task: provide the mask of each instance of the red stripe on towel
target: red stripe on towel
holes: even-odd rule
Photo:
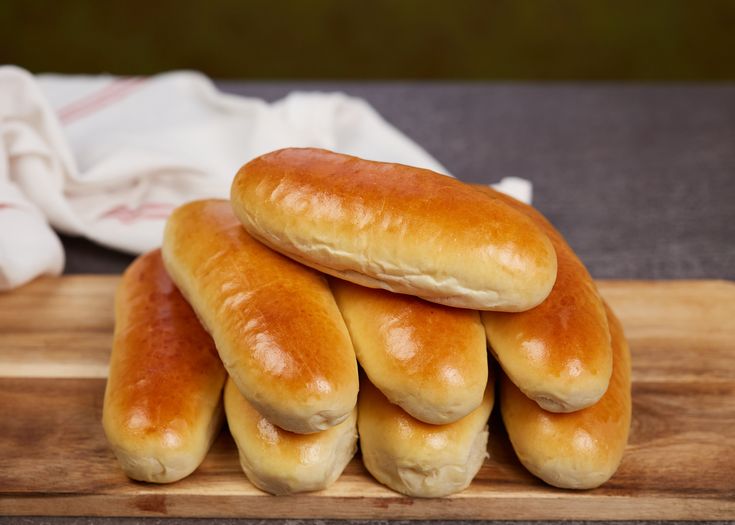
[[[124,224],[129,224],[143,220],[165,220],[175,208],[175,205],[160,203],[148,203],[134,209],[128,207],[124,205],[119,206],[103,214],[102,219],[115,219]]]
[[[94,113],[111,105],[123,99],[133,92],[141,87],[148,79],[144,77],[128,77],[115,80],[98,91],[80,99],[59,109],[57,113],[62,123],[67,124]]]

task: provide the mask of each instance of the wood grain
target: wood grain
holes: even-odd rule
[[[101,426],[101,408],[112,327],[112,298],[118,278],[106,276],[78,276],[41,279],[0,299],[0,515],[68,515],[349,518],[516,519],[735,519],[735,308],[735,284],[721,281],[600,282],[601,291],[622,319],[632,348],[634,417],[630,442],[620,470],[606,485],[593,491],[575,492],[550,488],[526,472],[515,458],[496,414],[491,419],[490,457],[469,489],[450,498],[425,500],[403,497],[374,482],[356,457],[336,484],[323,492],[289,497],[271,497],[252,487],[240,470],[234,443],[224,429],[201,468],[190,477],[173,485],[159,486],[129,481],[122,473],[106,443]]]

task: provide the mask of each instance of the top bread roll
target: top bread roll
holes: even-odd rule
[[[455,179],[426,170],[398,164],[375,162],[324,150],[291,148],[277,151],[255,158],[240,169],[233,182],[231,196],[234,211],[250,234],[268,246],[296,260],[326,273],[364,286],[409,294],[450,306],[483,310],[524,311],[541,303],[550,292],[556,277],[556,255],[548,238],[531,220],[498,199],[486,195]]]

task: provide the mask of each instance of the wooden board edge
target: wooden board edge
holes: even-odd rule
[[[486,498],[461,498],[417,499],[398,496],[385,498],[355,497],[315,497],[308,495],[277,497],[254,497],[181,494],[175,495],[152,494],[138,495],[0,495],[0,515],[23,516],[82,516],[161,517],[318,519],[417,519],[544,520],[735,520],[735,502],[695,497],[680,498],[658,497],[592,497],[579,494],[571,506],[568,494],[531,500],[525,497],[509,496]]]
[[[638,286],[647,287],[653,286],[658,287],[687,286],[685,285],[698,286],[714,286],[732,288],[735,292],[735,280],[731,280],[722,278],[696,279],[620,279],[594,278],[594,282],[601,288],[638,287]]]

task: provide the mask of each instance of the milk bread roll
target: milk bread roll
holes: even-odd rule
[[[416,297],[363,287],[342,280],[331,279],[331,286],[350,333],[358,360],[370,380],[388,399],[417,419],[431,424],[446,424],[465,416],[478,407],[484,396],[488,374],[487,348],[484,329],[477,311],[453,308],[425,301]]]
[[[389,402],[379,390],[363,377],[358,406],[358,427],[363,462],[370,473],[379,481],[395,491],[411,496],[422,497],[440,497],[461,491],[469,485],[481,467],[487,454],[488,430],[487,422],[492,409],[494,398],[494,381],[491,376],[481,405],[469,414],[455,422],[443,425],[431,425],[413,418],[399,407]]]
[[[521,463],[532,473],[546,482],[559,488],[587,489],[596,487],[606,482],[616,471],[620,463],[628,438],[631,419],[631,367],[629,349],[620,323],[608,306],[607,313],[612,337],[613,359],[613,371],[608,390],[595,405],[576,412],[563,414],[545,411],[521,392],[506,376],[501,381],[500,401],[502,416],[514,449]]]
[[[221,395],[226,375],[211,338],[200,324],[191,308],[176,288],[164,269],[160,251],[156,250],[138,257],[124,273],[115,297],[115,328],[103,409],[103,425],[106,436],[126,475],[136,480],[160,483],[172,482],[186,477],[200,465],[220,428],[222,421]]]
[[[544,302],[529,311],[517,313],[483,312],[483,320],[491,350],[507,375],[526,395],[536,401],[544,409],[555,412],[568,412],[581,409],[597,402],[606,391],[612,370],[612,353],[609,328],[602,300],[592,278],[582,263],[561,235],[545,217],[534,208],[486,187],[477,186],[482,192],[492,195],[530,217],[546,234],[553,244],[557,254],[558,269],[556,282],[551,292]]]
[[[282,429],[268,421],[244,398],[230,378],[225,388],[225,407],[229,429],[238,447],[241,466],[250,481],[261,490],[280,495],[324,489],[336,481],[355,453],[357,444],[357,411],[355,407],[346,419],[337,425],[320,432],[308,434],[297,434]]]
[[[338,424],[349,417],[355,405],[359,386],[356,358],[346,327],[324,276],[276,253],[250,237],[233,214],[229,202],[222,200],[194,201],[176,209],[168,220],[164,234],[163,255],[167,269],[215,341],[221,359],[238,388],[253,406],[273,423],[285,429],[300,433],[316,432]]]
[[[413,295],[448,306],[484,310],[522,311],[531,308],[544,300],[552,288],[556,275],[556,256],[549,240],[532,221],[497,198],[483,194],[455,179],[426,170],[398,164],[375,162],[323,150],[289,148],[258,157],[242,167],[233,181],[231,196],[234,211],[251,235],[279,252],[330,275],[365,286]]]

